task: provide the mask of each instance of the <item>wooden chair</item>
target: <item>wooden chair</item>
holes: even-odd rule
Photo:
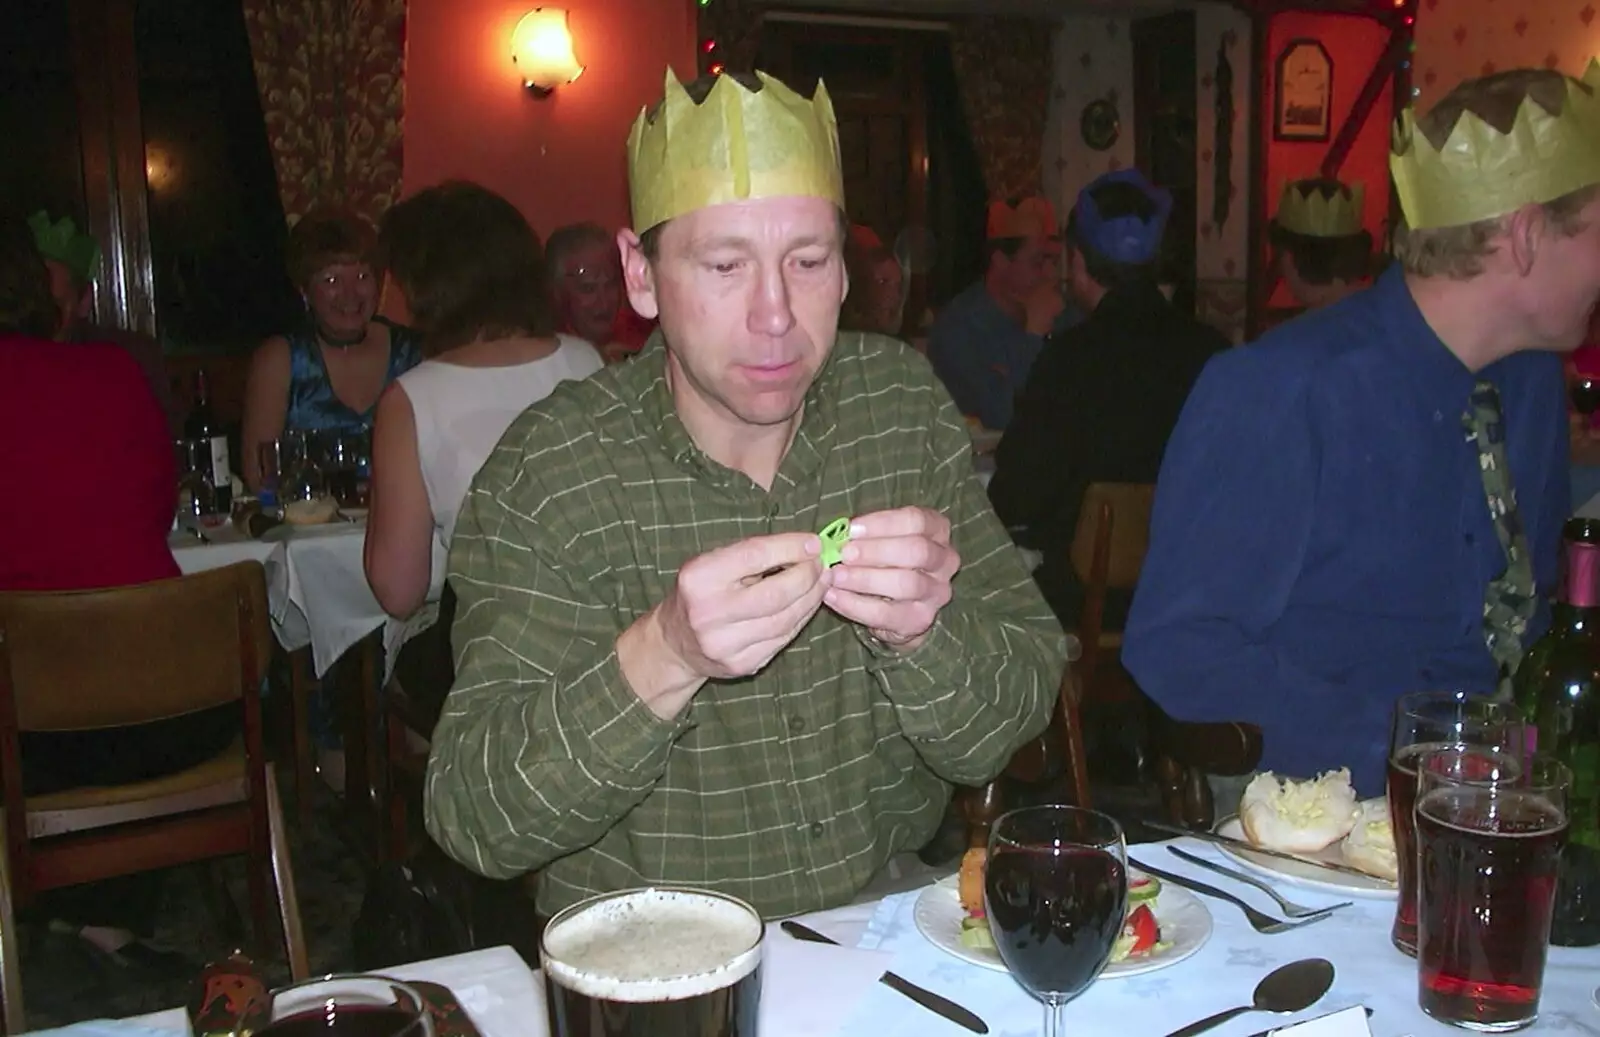
[[[8,1034],[20,1034],[27,1031],[21,984],[17,931],[14,917],[10,863],[4,840],[0,840],[0,1013],[0,1032]]]
[[[1260,761],[1263,745],[1260,727],[1242,722],[1204,723],[1176,722],[1153,709],[1157,717],[1152,733],[1156,771],[1164,812],[1170,822],[1194,829],[1209,829],[1216,820],[1216,811],[1207,775],[1237,776],[1251,773]]]
[[[1153,483],[1091,483],[1086,489],[1070,553],[1073,568],[1086,592],[1077,630],[1083,653],[1079,665],[1085,700],[1096,702],[1106,697],[1101,688],[1101,657],[1121,651],[1122,632],[1104,630],[1104,610],[1108,590],[1132,591],[1137,583],[1149,542],[1149,528],[1155,488]]]
[[[297,982],[310,977],[306,943],[293,872],[292,862],[274,764],[268,763],[266,767],[265,785],[269,825],[270,857],[272,870],[278,893],[279,918],[284,936],[291,979]]]
[[[242,853],[246,854],[251,913],[257,939],[264,949],[273,940],[271,812],[263,747],[259,689],[271,640],[263,570],[259,563],[247,562],[183,577],[132,586],[72,593],[0,593],[0,789],[13,892],[20,907],[45,890]],[[80,789],[24,798],[18,732],[79,730],[134,725],[230,703],[241,704],[242,736],[219,756],[178,774],[129,785]]]
[[[1079,712],[1081,690],[1074,663],[1069,661],[1061,679],[1051,723],[1044,733],[1023,746],[1016,752],[1003,773],[985,787],[960,789],[957,794],[957,805],[966,824],[968,848],[986,846],[993,822],[1008,809],[1015,798],[1015,786],[1045,786],[1053,801],[1088,807],[1092,805]]]

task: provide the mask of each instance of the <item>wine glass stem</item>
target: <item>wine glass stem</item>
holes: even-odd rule
[[[1042,1037],[1064,1037],[1063,1016],[1064,1002],[1056,1000],[1047,1000],[1044,1004],[1045,1017]]]

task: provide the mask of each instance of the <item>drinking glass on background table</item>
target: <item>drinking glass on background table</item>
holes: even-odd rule
[[[1470,745],[1438,751],[1420,759],[1415,817],[1418,866],[1417,935],[1420,1008],[1434,1019],[1485,1033],[1522,1029],[1536,1021],[1549,941],[1559,860],[1567,835],[1566,797],[1572,773],[1552,756],[1540,753],[1519,761]]]
[[[273,992],[269,1024],[257,1032],[255,1037],[435,1037],[432,1019],[425,1002],[415,989],[403,982],[377,975],[334,975],[291,985]]]
[[[196,440],[178,439],[173,444],[174,454],[178,476],[178,501],[177,510],[180,517],[193,521],[203,513],[210,487],[206,475],[210,461],[210,454],[206,444]]]
[[[323,463],[330,490],[341,506],[348,507],[365,506],[365,495],[362,491],[361,474],[365,461],[366,448],[360,435],[334,433],[327,435],[323,444]]]
[[[540,946],[551,1037],[757,1037],[761,983],[764,925],[758,913],[742,900],[709,891],[667,886],[599,895],[561,911],[547,924]]]
[[[992,829],[985,871],[986,916],[1001,959],[1021,986],[1045,1004],[1044,1037],[1062,1035],[1062,1007],[1089,987],[1105,967],[1124,924],[1127,880],[1126,847],[1121,826],[1107,815],[1076,807],[1049,805],[1016,809],[999,818]]]
[[[283,505],[298,501],[322,499],[328,493],[325,474],[319,464],[313,442],[308,433],[300,431],[287,431],[281,439],[281,468],[279,480],[279,500]]]
[[[260,474],[260,487],[258,497],[263,507],[276,507],[280,502],[280,482],[285,460],[282,441],[274,439],[258,443],[258,458]]]
[[[1413,810],[1417,788],[1417,761],[1428,754],[1454,746],[1480,746],[1513,756],[1521,754],[1524,743],[1524,725],[1511,704],[1497,702],[1485,696],[1456,691],[1410,693],[1397,700],[1393,713],[1387,775],[1387,796],[1397,858],[1397,903],[1391,938],[1395,946],[1407,955],[1416,956],[1416,856],[1414,846]]]

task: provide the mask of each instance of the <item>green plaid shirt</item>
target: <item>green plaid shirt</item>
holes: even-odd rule
[[[659,335],[636,360],[562,387],[515,421],[476,478],[455,530],[449,577],[460,603],[453,633],[458,675],[433,738],[426,797],[427,829],[452,856],[486,876],[507,877],[542,868],[538,906],[549,913],[594,893],[656,882],[711,887],[745,899],[770,918],[846,903],[894,853],[921,845],[939,824],[953,784],[980,785],[995,777],[1018,746],[1041,731],[1050,717],[1064,661],[1064,639],[972,474],[969,433],[925,361],[900,343],[877,336],[843,332],[808,397],[802,424],[769,492],[697,450],[673,409]],[[877,650],[863,630],[824,609],[759,675],[707,684],[675,720],[657,719],[624,681],[614,648],[619,633],[665,597],[684,561],[751,535],[819,530],[834,518],[911,505],[946,513],[963,562],[949,603],[925,644],[904,656]]]

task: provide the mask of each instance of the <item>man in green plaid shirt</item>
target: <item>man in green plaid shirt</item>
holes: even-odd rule
[[[842,199],[835,124],[824,90],[807,102],[773,79],[692,84],[693,98],[668,75],[668,99],[636,127],[629,154],[636,232],[619,235],[630,301],[661,327],[637,359],[560,389],[515,421],[478,475],[457,523],[449,575],[460,603],[453,635],[459,674],[434,735],[426,800],[429,833],[459,861],[493,878],[540,870],[539,909],[548,914],[594,893],[659,882],[709,887],[746,899],[769,919],[847,903],[895,853],[923,845],[941,821],[954,784],[982,785],[1001,771],[1016,748],[1047,725],[1064,662],[1064,638],[974,479],[965,424],[923,359],[891,338],[836,331],[844,291]],[[818,529],[850,515],[850,539],[837,566],[822,565]]]

